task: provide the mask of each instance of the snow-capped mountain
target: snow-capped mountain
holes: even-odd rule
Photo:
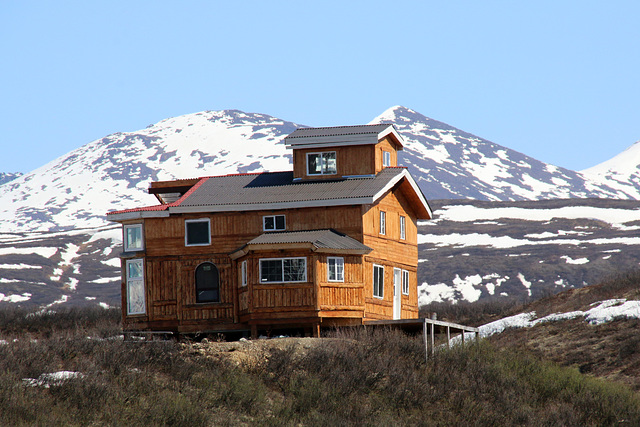
[[[582,174],[590,179],[594,182],[599,182],[611,187],[616,188],[621,192],[631,194],[640,188],[640,142],[639,140],[621,153],[610,159],[593,167],[581,171]]]
[[[281,140],[300,125],[266,115],[227,110],[201,112],[164,120],[139,131],[113,134],[92,142],[0,187],[0,231],[57,231],[105,225],[104,214],[110,210],[155,204],[155,199],[146,193],[150,181],[247,172],[286,170],[290,168],[291,157]],[[412,110],[394,106],[372,121],[394,123],[406,140],[405,150],[401,152],[400,163],[407,165],[428,199],[465,198],[502,201],[590,197],[640,199],[638,185],[622,189],[600,180],[596,183],[575,172],[550,165],[426,117]]]
[[[201,112],[163,120],[139,131],[113,134],[87,144],[38,169],[0,185],[0,302],[29,303],[45,307],[53,304],[90,302],[106,306],[120,303],[120,266],[118,258],[121,242],[120,226],[105,221],[106,211],[156,204],[155,198],[146,192],[151,181],[262,171],[290,170],[291,155],[283,144],[283,138],[300,126],[268,115],[227,110]],[[428,199],[472,199],[505,203],[520,200],[579,198],[640,199],[638,178],[625,182],[624,176],[635,173],[632,164],[625,168],[622,162],[612,162],[600,172],[594,168],[583,174],[549,165],[427,117],[405,107],[392,107],[371,122],[394,123],[407,142],[399,161],[408,167]],[[575,287],[590,283],[597,275],[581,277],[575,266],[568,272],[569,260],[593,258],[597,255],[579,253],[566,248],[579,248],[581,243],[551,240],[546,246],[553,261],[538,265],[534,255],[508,258],[510,251],[477,242],[479,227],[491,228],[487,233],[501,241],[500,233],[517,231],[520,220],[511,221],[504,231],[500,221],[475,222],[454,220],[422,225],[420,232],[424,236],[420,250],[421,300],[467,300],[517,294],[536,295],[535,286],[551,292],[566,282]],[[637,264],[637,257],[622,256],[611,245],[601,257],[601,263]],[[606,224],[598,229],[598,238],[584,245],[603,244],[612,229]],[[583,228],[547,230],[542,238],[549,233],[581,235]],[[531,228],[526,220],[524,236],[539,233],[534,227],[548,227],[546,219]],[[445,243],[446,238],[465,236],[473,243]],[[626,245],[624,254],[635,254],[636,241]],[[615,230],[615,241],[627,229]],[[610,270],[601,265],[597,270],[604,273]],[[432,249],[440,254],[434,263]],[[480,263],[470,262],[469,253]],[[516,258],[527,261],[516,266]],[[637,206],[628,206],[635,214]],[[630,222],[624,227],[638,227]]]
[[[372,121],[372,123],[393,123],[406,140],[405,150],[400,153],[400,162],[408,167],[427,197],[433,199],[452,199],[469,198],[479,200],[510,201],[567,198],[607,198],[640,199],[640,185],[613,185],[602,179],[592,180],[576,172],[539,161],[516,151],[509,149],[425,116],[408,108],[397,106],[389,109]]]
[[[289,169],[291,158],[281,140],[300,126],[267,115],[246,113],[238,111],[207,111],[164,120],[139,131],[113,134],[92,142],[0,187],[0,231],[55,231],[104,226],[106,211],[158,203],[146,192],[151,181],[190,178],[211,175]]]

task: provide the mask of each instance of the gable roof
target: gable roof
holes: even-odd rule
[[[402,150],[404,140],[398,132],[393,124],[372,124],[370,125],[344,126],[332,127],[308,128],[299,128],[284,139],[287,148],[318,148],[327,145],[337,146],[350,145],[375,144],[384,137],[391,136],[392,141],[397,145],[398,150]]]
[[[233,259],[238,258],[253,250],[289,249],[293,247],[307,249],[317,252],[324,252],[354,254],[366,254],[372,251],[371,248],[344,234],[328,229],[322,229],[320,230],[312,230],[288,232],[276,232],[263,234],[253,239],[241,248],[236,251],[231,255]]]
[[[152,217],[166,217],[173,213],[197,213],[281,209],[366,204],[373,204],[396,184],[403,183],[403,188],[408,188],[417,204],[414,208],[419,218],[432,218],[431,210],[425,198],[406,168],[398,167],[387,167],[374,176],[370,176],[318,181],[293,181],[293,172],[268,172],[256,174],[227,175],[203,178],[176,202],[164,205],[113,212],[108,213],[108,219],[114,221]]]

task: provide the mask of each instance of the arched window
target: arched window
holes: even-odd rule
[[[196,303],[213,302],[220,302],[219,289],[219,274],[218,270],[214,264],[209,262],[207,262],[199,265],[196,269],[195,275],[196,287]]]

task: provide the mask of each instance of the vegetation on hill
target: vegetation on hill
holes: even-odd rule
[[[354,330],[335,332],[333,339],[311,340],[315,345],[296,345],[296,338],[264,340],[233,343],[201,343],[166,341],[127,342],[119,337],[119,311],[82,309],[34,316],[20,310],[0,311],[0,398],[0,425],[76,425],[99,424],[134,425],[232,425],[253,424],[276,425],[609,425],[621,423],[640,424],[640,397],[624,385],[592,378],[523,353],[500,349],[488,342],[440,351],[426,362],[421,339],[390,330]],[[68,370],[65,381],[44,375]],[[237,357],[244,349],[260,349],[250,357]]]

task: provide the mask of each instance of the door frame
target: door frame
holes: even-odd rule
[[[402,292],[401,288],[402,280],[402,269],[394,267],[393,274],[393,320],[401,319],[401,304]]]

